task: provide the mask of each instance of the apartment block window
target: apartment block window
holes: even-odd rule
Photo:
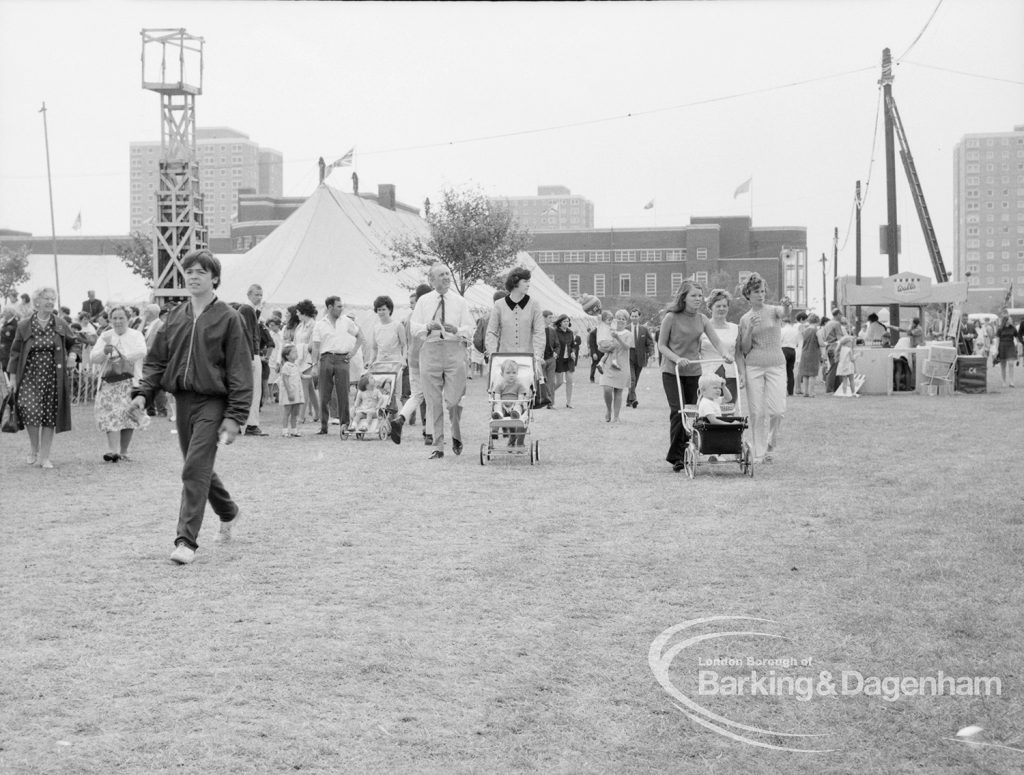
[[[591,251],[589,260],[593,263],[606,263],[610,262],[610,251],[604,250],[599,251]]]
[[[657,295],[657,273],[645,273],[645,296],[652,297]]]
[[[606,293],[606,275],[602,273],[593,275],[593,294],[602,299]]]
[[[631,276],[628,274],[619,274],[619,295],[630,295],[631,291]]]
[[[967,232],[968,235],[978,235],[980,230],[978,227],[968,227]]]
[[[707,260],[708,252],[707,248],[696,248],[696,260]]]
[[[580,275],[576,274],[570,274],[568,277],[568,291],[571,296],[578,296],[580,293]]]

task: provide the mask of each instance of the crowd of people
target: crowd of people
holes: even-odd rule
[[[499,352],[532,355],[533,381],[528,395],[510,360],[493,393],[492,419],[520,418],[526,406],[572,409],[581,349],[590,350],[590,381],[601,386],[607,424],[620,423],[622,407],[638,408],[637,386],[645,366],[658,366],[669,414],[667,463],[682,471],[689,435],[681,413],[684,405],[702,404],[709,419],[718,423],[724,401],[747,417],[754,463],[770,462],[778,446],[788,396],[814,397],[819,380],[830,394],[855,395],[856,344],[880,344],[903,332],[915,347],[925,341],[919,320],[901,333],[885,325],[873,314],[854,332],[838,308],[825,318],[803,312],[791,319],[783,307],[767,303],[770,290],[762,277],[752,273],[740,290],[749,307],[736,323],[729,320],[733,295],[685,280],[658,323],[646,325],[638,309],[605,310],[584,337],[577,334],[568,315],[555,315],[530,296],[531,271],[513,267],[489,311],[475,321],[447,266],[436,264],[409,298],[409,314],[396,318],[394,300],[384,294],[371,301],[375,319],[363,328],[336,294],[325,297],[322,310],[309,298],[283,309],[265,309],[261,286],[251,285],[245,302],[227,303],[216,296],[222,267],[209,251],[192,251],[182,263],[189,298],[176,306],[103,304],[90,290],[78,314],[57,306],[57,291],[48,287],[10,298],[0,312],[0,399],[9,392],[29,441],[26,463],[50,469],[54,435],[71,429],[71,369],[86,367],[96,382],[94,418],[105,439],[104,462],[129,462],[133,433],[158,416],[173,422],[184,460],[182,495],[173,561],[187,565],[194,557],[206,502],[221,520],[216,538],[227,541],[241,511],[213,470],[217,446],[234,443],[236,436],[267,436],[268,414],[277,403],[282,437],[302,436],[302,424],[318,427],[314,435],[329,435],[334,424],[341,439],[376,428],[377,417],[390,418],[383,431],[397,445],[419,415],[430,460],[445,458],[447,436],[452,454],[461,455],[463,401],[474,367]],[[1005,314],[988,330],[979,331],[965,320],[959,346],[991,353],[1011,386],[1024,334]],[[509,434],[509,446],[522,443],[522,432]]]

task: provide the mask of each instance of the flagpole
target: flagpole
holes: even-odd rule
[[[749,194],[750,192],[750,214],[751,226],[753,226],[753,184],[751,178]]]
[[[49,199],[51,222],[51,231],[53,255],[55,275],[55,288],[57,296],[57,307],[59,312],[61,298],[55,227],[55,222],[53,202],[50,158],[48,140],[48,131],[46,114],[47,109],[44,101],[40,110],[43,115],[44,129],[44,138],[46,153],[47,172]]]

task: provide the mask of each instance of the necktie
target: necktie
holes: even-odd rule
[[[443,327],[445,324],[445,299],[444,295],[440,295],[440,301],[438,306],[438,310],[440,317],[440,321],[442,328],[439,332],[439,337],[444,339],[444,334],[445,332]],[[435,313],[435,317],[438,315]]]
[[[446,323],[445,316],[445,297],[442,295],[440,298],[440,304],[441,322],[443,326]]]

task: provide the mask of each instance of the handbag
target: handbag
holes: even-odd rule
[[[0,403],[0,430],[4,433],[16,433],[19,431],[20,421],[17,411],[15,393],[11,391]]]
[[[109,383],[114,383],[132,379],[134,375],[134,366],[115,348],[115,352],[119,357],[112,359],[108,358],[105,364],[100,377],[101,381]]]

